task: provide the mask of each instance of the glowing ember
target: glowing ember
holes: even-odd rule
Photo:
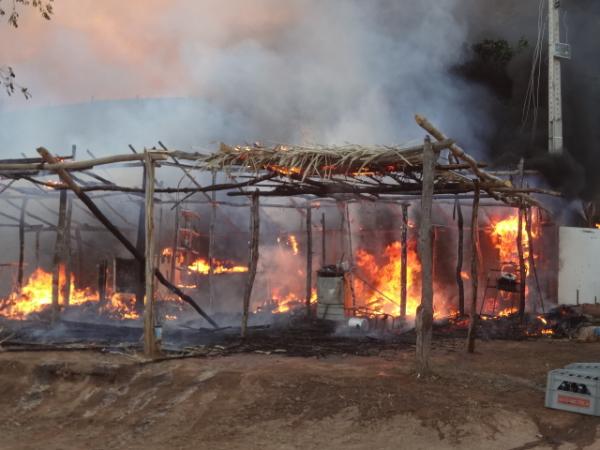
[[[293,292],[289,292],[282,294],[280,288],[273,288],[271,292],[271,301],[259,307],[256,312],[263,310],[270,310],[274,314],[278,314],[285,313],[296,307],[305,307],[305,299]],[[310,303],[315,303],[317,300],[317,296],[316,289],[313,289],[311,293]]]
[[[507,308],[500,311],[497,315],[499,317],[508,317],[517,313],[518,311],[518,309],[514,307],[512,308]]]

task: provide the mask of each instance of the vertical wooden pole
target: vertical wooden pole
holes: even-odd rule
[[[472,208],[471,229],[471,274],[472,294],[470,312],[470,318],[467,342],[467,351],[472,354],[475,350],[475,342],[476,330],[477,312],[478,278],[479,239],[478,216],[480,194],[479,183],[475,181],[473,204]]]
[[[39,230],[37,230],[35,236],[35,254],[36,264],[36,268],[39,267],[40,263],[40,236],[41,234]]]
[[[144,351],[146,356],[151,357],[155,356],[158,350],[156,345],[154,307],[154,256],[155,252],[154,229],[154,174],[155,170],[153,161],[149,153],[145,151],[145,240],[145,272],[144,276],[145,284],[144,313]]]
[[[68,306],[70,304],[71,284],[72,263],[71,258],[71,230],[72,208],[72,199],[69,192],[67,195],[67,208],[65,220],[65,226],[64,239],[62,251],[63,253],[62,258],[65,269],[64,268],[65,278],[61,287],[64,306]]]
[[[241,328],[241,337],[244,338],[247,336],[247,331],[249,311],[250,301],[254,282],[256,274],[259,255],[259,234],[260,230],[259,225],[259,193],[257,189],[252,196],[251,216],[250,227],[249,256],[249,269],[243,302],[243,314]]]
[[[350,289],[352,301],[352,314],[355,315],[356,311],[356,295],[354,287],[354,274],[353,270],[354,266],[353,247],[352,234],[352,230],[350,218],[349,204],[346,201],[345,206],[346,224],[348,240],[347,239],[348,247],[348,260],[350,263],[350,270],[348,274],[348,281]]]
[[[77,281],[85,286],[85,283],[83,283],[84,270],[83,267],[83,243],[81,229],[79,226],[75,229],[75,233],[77,252]]]
[[[346,256],[345,253],[346,246],[345,227],[345,222],[346,218],[344,202],[338,204],[338,211],[341,211],[340,218],[339,241],[339,256],[337,259],[338,263],[341,264]]]
[[[545,313],[545,308],[542,291],[540,285],[536,267],[534,247],[532,228],[532,212],[531,208],[527,208],[525,212],[526,230],[528,238],[529,256],[529,260],[531,271],[533,275],[535,281],[540,303],[541,308],[543,313]]]
[[[147,207],[147,200],[146,203],[140,203],[138,214],[138,221],[136,243],[136,249],[140,255],[145,253],[145,217],[147,217],[145,210]],[[145,302],[144,303],[145,283],[145,267],[141,263],[136,261],[136,265],[138,273],[137,279],[135,309],[139,313],[143,310]],[[147,180],[148,176],[147,172],[148,168],[145,163],[143,170],[142,188],[147,193]],[[152,191],[154,190],[154,186],[152,186]]]
[[[311,317],[311,309],[310,302],[312,294],[312,225],[312,209],[309,203],[306,209],[306,221],[307,243],[306,279],[306,313],[307,317]]]
[[[518,219],[517,246],[519,262],[519,276],[520,280],[519,289],[519,309],[518,311],[520,319],[523,320],[525,315],[526,299],[526,290],[527,278],[523,239],[523,218],[524,210],[521,206],[518,211]]]
[[[321,267],[325,267],[327,259],[326,256],[326,226],[325,213],[322,213],[321,220],[321,226],[322,232],[321,239],[322,237],[321,248]]]
[[[177,284],[176,268],[177,256],[177,252],[179,245],[179,226],[181,210],[180,209],[180,205],[177,205],[175,212],[175,216],[174,231],[172,252],[170,264],[170,280],[173,285]]]
[[[24,271],[24,261],[25,239],[25,216],[28,199],[24,198],[22,202],[20,214],[19,227],[19,251],[18,274],[18,288],[20,291],[23,285]]]
[[[406,317],[407,299],[407,285],[408,243],[408,213],[409,203],[404,203],[401,205],[402,209],[402,217],[401,240],[401,263],[400,286],[401,290],[400,295],[400,315],[402,318]]]
[[[417,372],[419,375],[426,374],[429,370],[429,362],[431,346],[433,318],[433,282],[432,278],[433,270],[432,228],[431,221],[436,158],[429,135],[424,141],[421,207],[421,220],[419,236],[419,245],[422,269],[422,294],[421,303],[417,310],[416,325],[417,338],[416,349]]]
[[[62,262],[64,240],[67,200],[67,191],[63,189],[60,193],[59,202],[59,207],[58,222],[56,232],[56,240],[53,263],[52,280],[52,321],[54,322],[58,319],[60,312],[59,296],[60,292],[60,275]]]
[[[106,302],[106,295],[107,273],[108,264],[107,260],[101,260],[98,266],[98,281],[99,303],[100,305],[104,305]]]
[[[217,208],[216,201],[216,191],[212,191],[211,196],[211,211],[209,229],[209,238],[208,255],[209,271],[208,275],[209,289],[209,312],[213,312],[214,302],[214,296],[215,292],[214,285],[214,264],[215,242],[215,232]],[[213,171],[212,176],[212,185],[216,185],[216,171]]]
[[[458,237],[457,258],[456,275],[456,279],[458,290],[458,306],[459,314],[461,317],[465,315],[465,307],[464,300],[465,302],[464,284],[462,276],[462,271],[464,255],[464,220],[460,200],[458,196],[456,197],[455,206],[457,215]]]

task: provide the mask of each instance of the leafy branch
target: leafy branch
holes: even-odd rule
[[[11,67],[0,67],[0,86],[4,87],[4,88],[9,96],[16,92],[16,91],[20,91],[26,99],[31,98],[31,95],[27,88],[22,86],[17,83],[14,71]]]
[[[53,13],[53,0],[0,0],[0,16],[4,16],[8,15],[8,25],[18,28],[20,15],[18,10],[22,7],[29,7],[37,9],[43,19],[50,20]],[[0,66],[0,87],[3,87],[9,96],[18,91],[20,91],[26,99],[31,98],[31,94],[26,87],[19,85],[16,81],[16,76],[11,66]],[[10,3],[8,7],[5,6]]]
[[[50,20],[53,13],[53,0],[10,0],[10,5],[8,9],[2,6],[6,4],[5,0],[0,0],[0,16],[4,16],[8,14],[8,23],[12,26],[16,28],[18,27],[20,14],[18,9],[22,6],[29,6],[38,10],[41,16],[46,20]]]

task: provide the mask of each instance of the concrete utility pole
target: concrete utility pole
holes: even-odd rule
[[[548,58],[549,76],[548,80],[549,94],[548,108],[549,112],[549,153],[554,154],[562,154],[563,150],[563,131],[562,108],[561,69],[561,59],[570,59],[571,53],[569,44],[560,42],[560,14],[561,4],[560,0],[548,0],[548,28],[549,32],[548,47]]]

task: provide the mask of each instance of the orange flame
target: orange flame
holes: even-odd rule
[[[51,273],[38,267],[27,279],[20,292],[16,289],[6,298],[0,301],[0,315],[14,320],[25,320],[30,314],[42,312],[52,305],[53,277]],[[139,317],[134,308],[135,304],[135,296],[127,294],[114,294],[107,300],[106,304],[101,306],[100,310],[111,317],[133,319]],[[74,275],[70,274],[71,288],[69,299],[69,305],[81,305],[85,303],[99,301],[98,293],[89,288],[81,289],[76,289]],[[67,281],[65,268],[63,264],[59,267],[58,288],[58,300],[61,307],[65,306],[64,289]]]
[[[215,259],[213,265],[213,274],[236,273],[241,273],[249,271],[247,266],[236,265],[229,261],[220,261]],[[188,265],[188,270],[199,273],[199,274],[208,275],[210,271],[210,265],[207,259],[201,258],[197,258],[192,264]]]
[[[356,264],[371,286],[358,282],[356,288],[356,298],[366,298],[365,305],[372,309],[377,313],[385,313],[399,316],[400,311],[401,251],[401,243],[397,241],[387,246],[384,252],[382,262],[378,261],[375,255],[363,249],[358,250],[356,256]],[[421,264],[416,251],[414,242],[409,242],[407,254],[407,315],[414,315],[420,302],[420,282]]]

